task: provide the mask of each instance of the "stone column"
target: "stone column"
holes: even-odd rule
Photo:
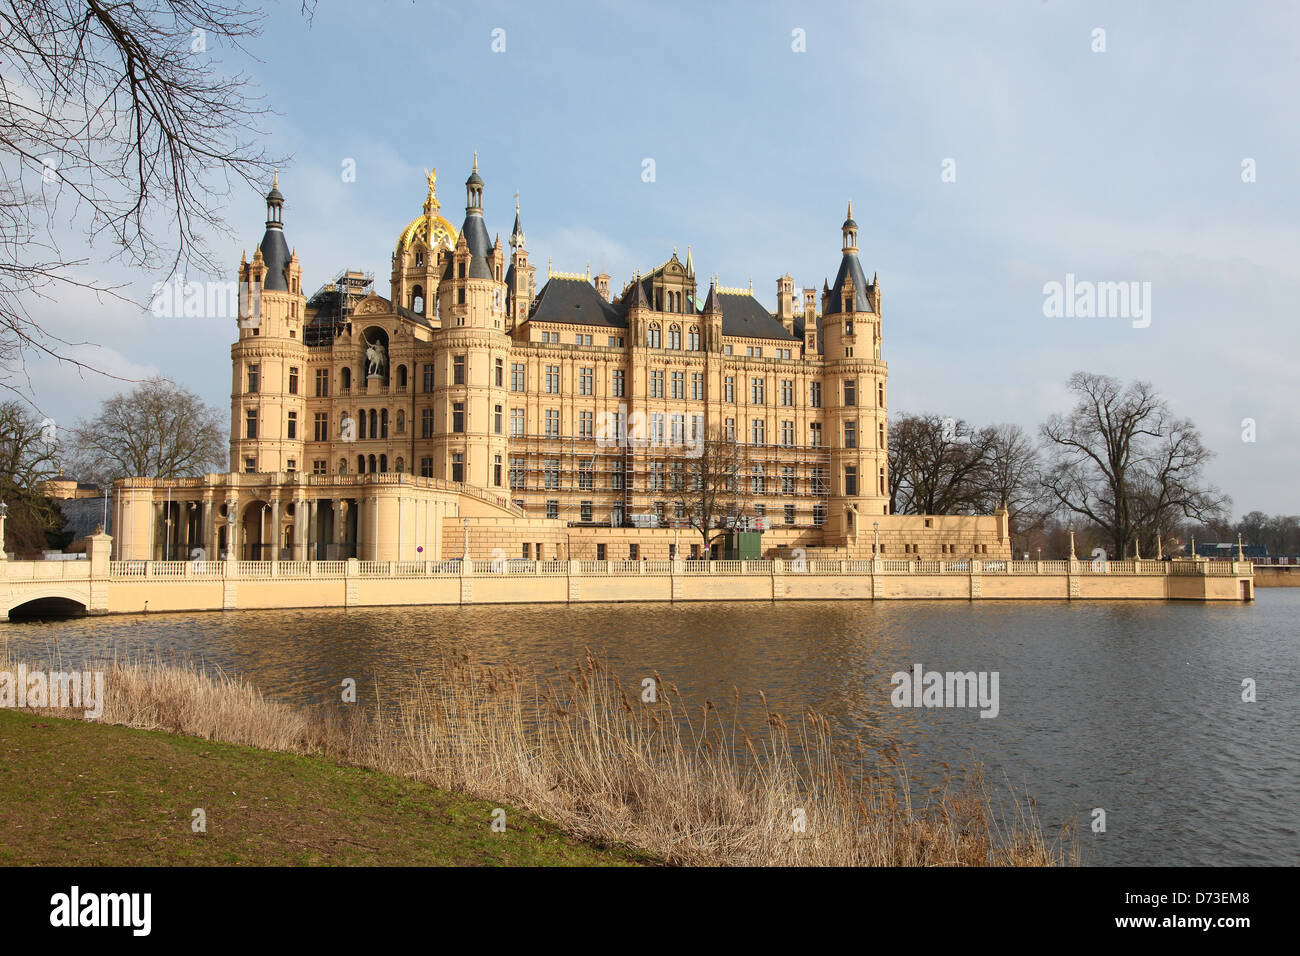
[[[232,561],[239,561],[238,540],[238,503],[236,499],[227,499],[227,550],[226,559]]]
[[[312,499],[308,504],[308,518],[305,536],[307,547],[307,560],[316,560],[318,556],[316,552],[316,544],[319,531],[318,526],[318,505],[316,499]]]
[[[270,555],[269,560],[274,561],[280,560],[280,541],[282,536],[281,527],[281,504],[278,494],[272,496],[271,504]]]
[[[154,537],[153,560],[163,560],[166,555],[167,537],[166,502],[154,502]]]
[[[305,538],[306,513],[307,507],[306,500],[300,495],[294,501],[294,548],[291,556],[293,560],[300,561],[306,560],[307,545]]]

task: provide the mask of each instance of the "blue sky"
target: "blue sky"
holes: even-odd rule
[[[1300,512],[1296,304],[1300,299],[1300,124],[1300,8],[1278,4],[1000,2],[804,4],[753,3],[461,4],[321,1],[310,24],[289,4],[273,8],[249,60],[223,59],[250,72],[276,115],[267,119],[268,151],[294,157],[281,173],[286,236],[300,255],[307,290],[348,266],[375,271],[377,291],[387,296],[391,251],[402,228],[421,211],[425,167],[436,166],[443,214],[459,227],[471,157],[478,150],[489,231],[509,234],[517,189],[530,251],[543,281],[549,257],[558,271],[609,271],[614,288],[690,245],[699,275],[754,289],[771,309],[778,275],[818,287],[836,272],[846,201],[853,199],[864,267],[881,278],[891,411],[934,412],[984,424],[1008,421],[1030,428],[1070,403],[1063,382],[1078,368],[1151,381],[1217,452],[1209,477],[1234,498],[1234,511]],[[157,318],[140,309],[69,293],[38,309],[38,315],[103,369],[134,378],[158,372],[185,382],[215,406],[229,408],[231,321]],[[1046,318],[1043,286],[1070,273],[1081,280],[1151,282],[1151,323],[1144,329],[1123,318]],[[37,401],[58,422],[86,415],[122,384],[39,361],[31,366]],[[235,236],[211,238],[231,272],[262,236],[262,196],[248,193],[227,210]],[[142,303],[158,277],[97,265],[88,274],[128,281]],[[1256,420],[1256,441],[1242,441],[1244,418]],[[655,182],[641,180],[644,159],[655,160]],[[1241,181],[1245,159],[1255,161],[1256,182]],[[505,30],[505,52],[492,52],[495,29]],[[955,183],[940,178],[948,159],[955,163]],[[1105,30],[1105,52],[1093,52],[1097,28]],[[339,174],[354,159],[355,183]]]

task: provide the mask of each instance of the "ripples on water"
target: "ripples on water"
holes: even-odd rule
[[[710,698],[729,714],[734,686],[741,692],[741,722],[755,730],[764,726],[759,691],[789,719],[810,707],[828,716],[839,737],[899,744],[913,773],[934,775],[941,760],[955,767],[983,762],[991,780],[1035,795],[1040,819],[1049,834],[1068,818],[1079,820],[1086,862],[1102,864],[1300,864],[1300,589],[1262,589],[1252,606],[1179,603],[955,602],[869,602],[565,605],[293,610],[97,618],[7,625],[0,633],[14,655],[41,661],[57,649],[66,661],[111,650],[212,663],[246,676],[269,696],[301,704],[337,700],[340,680],[356,678],[361,701],[397,696],[397,683],[433,665],[432,638],[447,638],[479,661],[569,666],[591,648],[631,687],[656,670],[694,706]],[[1000,715],[987,720],[973,709],[895,709],[890,703],[891,675],[919,661],[927,670],[1000,672]],[[1107,833],[1094,836],[1087,828],[1094,806],[1107,809]],[[1258,681],[1258,703],[1241,702],[1241,680]]]

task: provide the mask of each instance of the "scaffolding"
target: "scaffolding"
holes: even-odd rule
[[[690,460],[679,449],[627,443],[605,445],[591,438],[528,436],[512,436],[508,449],[511,496],[533,515],[556,517],[574,524],[606,526],[688,527],[688,518],[676,513],[675,504],[690,501]],[[831,479],[829,446],[744,445],[741,497],[761,509],[770,526],[810,527],[824,520]],[[786,522],[786,505],[794,506],[794,522]],[[556,502],[554,513],[547,514],[548,502]],[[657,520],[645,522],[644,515],[655,515]],[[755,466],[762,467],[761,475],[754,475]]]
[[[323,284],[307,301],[307,308],[312,317],[304,329],[304,342],[309,346],[321,347],[330,345],[349,325],[352,313],[358,303],[373,291],[373,272],[343,269],[331,280]]]

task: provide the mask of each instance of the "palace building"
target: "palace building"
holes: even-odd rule
[[[876,546],[888,557],[1010,556],[1005,516],[898,516],[888,514],[887,367],[882,358],[883,308],[881,285],[859,262],[859,227],[848,204],[834,280],[799,290],[788,274],[776,279],[776,309],[771,312],[747,289],[698,278],[690,249],[632,277],[616,291],[610,276],[546,271],[544,281],[529,257],[517,198],[507,244],[488,229],[477,157],[465,185],[465,215],[459,230],[442,215],[431,172],[422,212],[402,230],[393,253],[388,298],[376,292],[372,273],[344,270],[309,296],[303,292],[301,262],[287,241],[279,179],[268,194],[265,232],[253,255],[240,262],[241,313],[232,358],[230,473],[170,481],[125,479],[117,487],[117,552],[122,557],[164,559],[203,554],[265,560],[430,560],[464,555],[575,559],[700,557],[701,535],[689,527],[695,461],[711,443],[739,448],[730,522],[762,533],[763,553],[870,556]]]

